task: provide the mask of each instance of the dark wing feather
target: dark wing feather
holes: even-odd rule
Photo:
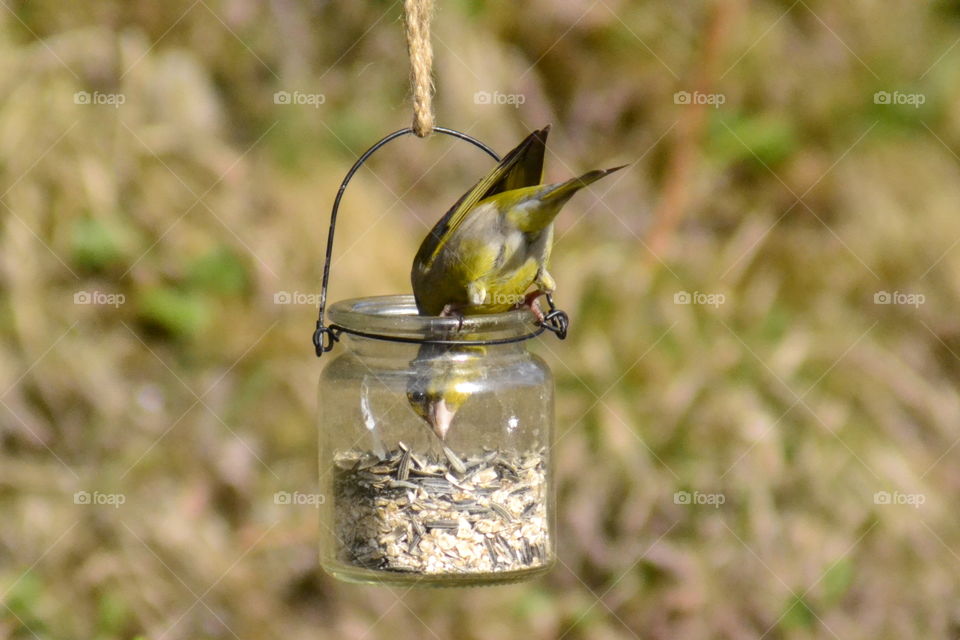
[[[481,200],[504,191],[539,184],[541,180],[546,138],[550,127],[548,125],[542,129],[533,132],[503,158],[496,167],[462,196],[437,223],[426,237],[420,247],[414,262],[415,268],[429,269],[434,260],[450,237],[462,223],[466,216]]]

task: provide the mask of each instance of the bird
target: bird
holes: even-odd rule
[[[487,352],[484,346],[425,343],[419,346],[417,357],[410,363],[412,372],[407,382],[407,399],[415,413],[426,422],[441,442],[445,440],[453,418],[464,403],[475,393],[483,388],[484,370],[482,356]]]
[[[551,294],[557,287],[547,268],[554,236],[554,221],[563,206],[581,189],[624,167],[592,171],[560,183],[541,185],[546,138],[550,129],[548,125],[530,134],[454,204],[425,237],[415,257],[411,271],[411,283],[419,314],[435,316],[470,315],[504,312],[525,305],[542,319],[532,302],[542,294]]]
[[[624,167],[595,170],[560,183],[541,185],[546,141],[550,126],[546,126],[531,133],[460,198],[426,235],[413,261],[411,281],[418,313],[429,316],[459,316],[462,322],[464,316],[497,313],[527,306],[542,322],[543,314],[534,303],[539,296],[553,293],[557,285],[547,268],[553,242],[555,217],[577,191]],[[452,420],[462,405],[481,387],[483,346],[423,344],[411,364],[413,373],[407,385],[408,402],[442,442],[447,436]]]

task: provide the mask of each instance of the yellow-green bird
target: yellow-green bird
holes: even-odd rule
[[[424,315],[470,315],[507,311],[525,301],[533,310],[532,301],[541,293],[552,293],[557,285],[547,270],[553,239],[553,221],[563,206],[578,190],[623,167],[593,171],[561,183],[541,185],[546,137],[549,130],[548,126],[531,134],[499,162],[497,166],[461,197],[426,236],[414,260],[411,277],[413,291],[419,311]],[[529,296],[524,296],[533,284],[537,290]]]
[[[553,292],[557,285],[547,270],[553,239],[553,222],[562,207],[578,190],[623,167],[592,171],[562,183],[540,185],[548,126],[532,133],[502,159],[495,168],[462,196],[426,236],[414,260],[411,275],[412,287],[419,312],[423,315],[470,315],[502,312],[525,305],[543,319],[533,302],[540,294]],[[454,415],[471,394],[478,372],[476,355],[483,353],[482,347],[446,347],[424,344],[411,365],[415,372],[408,385],[407,393],[410,404],[441,440],[445,438]]]
[[[411,362],[412,373],[407,386],[407,397],[412,408],[430,427],[440,440],[445,439],[453,418],[464,402],[481,387],[484,374],[482,357],[485,352],[484,346],[438,345],[429,343],[421,345],[416,359]]]

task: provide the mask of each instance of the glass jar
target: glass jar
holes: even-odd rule
[[[535,317],[525,310],[457,319],[418,316],[412,296],[385,296],[342,301],[330,307],[330,321],[343,328],[337,357],[321,373],[319,395],[320,489],[324,497],[321,526],[321,563],[328,573],[346,581],[431,586],[495,584],[523,580],[547,572],[555,562],[554,520],[555,496],[552,482],[553,380],[546,363],[528,351],[524,340],[480,347],[464,340],[511,340],[536,331]],[[450,341],[444,345],[401,342],[419,339]],[[393,341],[352,334],[348,331],[390,337]]]

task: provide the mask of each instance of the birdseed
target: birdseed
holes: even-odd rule
[[[338,453],[335,457],[334,502],[338,558],[345,563],[373,570],[429,574],[460,574],[505,572],[536,568],[547,563],[552,552],[547,526],[545,452],[525,453],[486,450],[482,455],[462,458],[445,446],[442,455],[414,454],[406,444],[400,443],[382,458],[373,453],[355,450]]]

